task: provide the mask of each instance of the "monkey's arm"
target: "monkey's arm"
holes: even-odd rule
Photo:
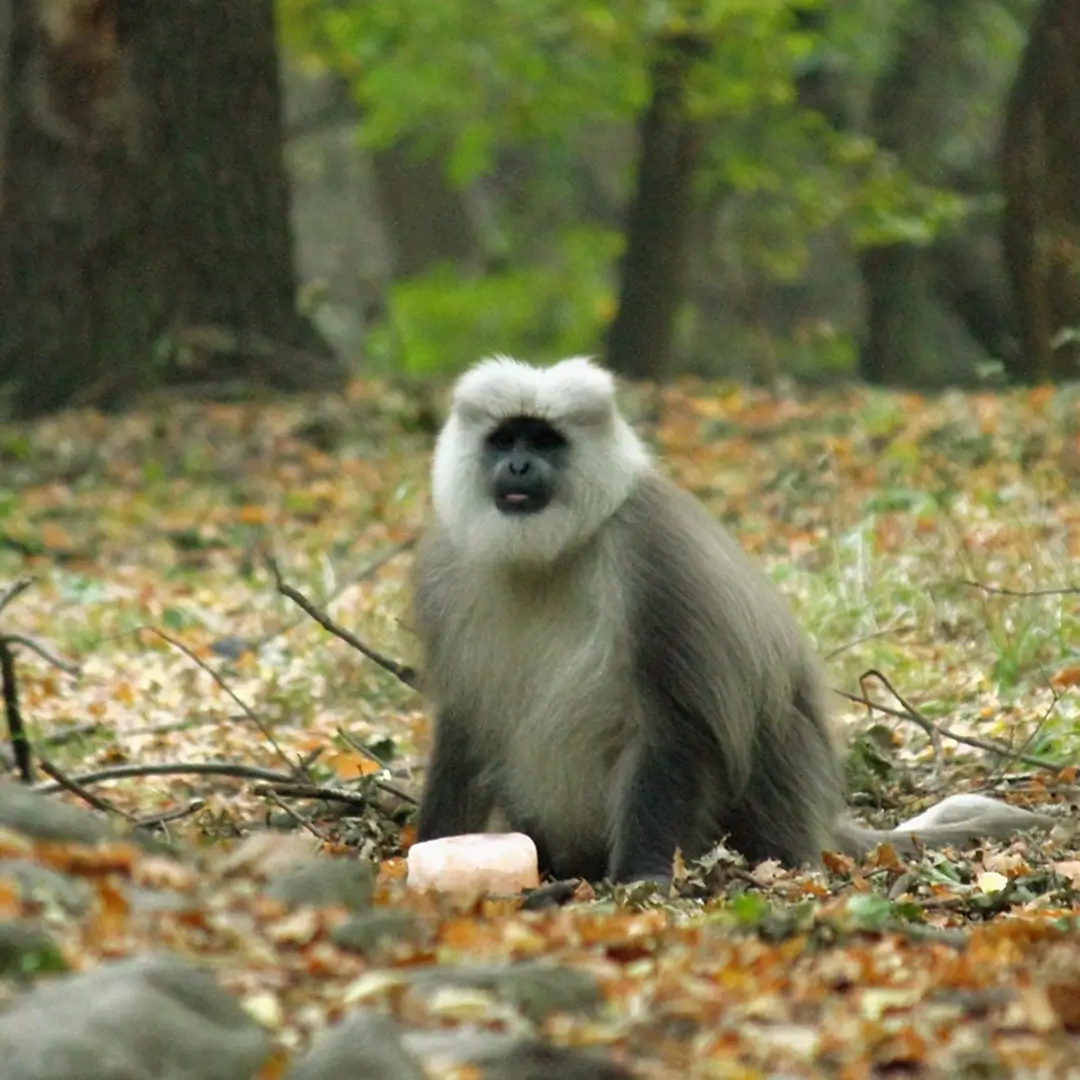
[[[444,709],[437,715],[433,753],[429,762],[419,813],[417,829],[419,841],[483,830],[493,806],[493,799],[489,785],[484,782],[478,752],[470,735],[468,723],[451,709]]]

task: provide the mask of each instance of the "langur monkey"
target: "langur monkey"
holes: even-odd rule
[[[822,670],[778,591],[696,499],[664,477],[616,407],[612,376],[582,357],[544,369],[498,356],[479,363],[460,377],[434,453],[432,478],[434,521],[417,553],[414,616],[425,658],[425,689],[436,707],[434,746],[419,813],[419,840],[483,830],[494,810],[535,841],[544,868],[558,876],[617,881],[670,879],[674,853],[697,858],[723,838],[752,862],[772,858],[790,866],[818,862],[825,848],[860,855],[886,838],[904,852],[1010,833],[1046,818],[971,795],[920,831],[869,831],[843,820],[843,774],[830,736]]]

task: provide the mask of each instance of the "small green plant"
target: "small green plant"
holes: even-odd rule
[[[451,265],[441,265],[425,275],[397,283],[391,291],[388,322],[370,335],[369,356],[381,367],[411,376],[459,371],[490,351],[494,341],[506,352],[538,360],[596,351],[614,304],[609,269],[623,242],[618,234],[601,228],[581,228],[564,233],[553,257],[545,263],[470,278]]]

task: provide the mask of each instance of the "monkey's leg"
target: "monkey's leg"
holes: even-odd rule
[[[792,705],[790,718],[773,737],[759,737],[755,746],[755,755],[746,792],[720,823],[722,832],[727,832],[730,845],[752,862],[775,859],[790,867],[820,861],[822,851],[832,846],[832,825],[843,804],[840,765],[822,727]]]
[[[715,761],[716,748],[708,734],[681,715],[654,716],[651,730],[633,750],[628,776],[616,796],[612,811],[611,848],[606,875],[613,881],[670,880],[675,849],[696,853],[701,844],[700,825],[706,798],[706,764]]]
[[[490,787],[484,780],[479,758],[465,722],[450,712],[444,712],[436,719],[434,748],[428,769],[418,817],[417,832],[420,841],[483,830],[495,802]]]

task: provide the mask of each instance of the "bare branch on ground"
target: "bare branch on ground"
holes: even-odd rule
[[[1072,595],[1080,595],[1080,585],[1067,585],[1062,587],[1031,590],[1022,590],[988,585],[975,580],[965,579],[947,580],[940,583],[947,585],[958,585],[976,589],[986,594],[1018,598],[1030,598]]]
[[[89,791],[78,782],[74,780],[52,763],[39,755],[38,762],[42,771],[53,778],[60,787],[74,794],[93,808],[107,814],[120,816],[131,822],[136,820],[134,816],[124,811],[110,801]]]
[[[942,738],[988,752],[1003,758],[1020,761],[1043,770],[1059,771],[1064,767],[1062,763],[1050,761],[1020,752],[1009,746],[975,736],[961,734],[932,721],[910,705],[896,690],[886,676],[875,669],[869,669],[860,678],[860,686],[869,678],[875,678],[881,681],[902,707],[898,708],[888,706],[870,699],[865,690],[862,696],[839,690],[834,691],[847,700],[878,712],[915,723],[927,733],[936,755],[940,752]]]
[[[178,763],[152,763],[112,766],[71,778],[74,783],[84,785],[119,779],[173,775],[213,775],[268,782],[278,784],[294,784],[295,777],[259,766],[228,762],[182,762]],[[62,785],[52,782],[35,785],[34,790],[44,793],[60,790]]]
[[[183,653],[212,678],[217,684],[241,710],[245,716],[252,722],[285,765],[292,772],[307,775],[302,763],[294,762],[278,743],[270,730],[251,708],[237,695],[218,672],[198,656],[186,645],[155,627],[146,626],[140,629],[154,634]]]
[[[296,604],[329,633],[337,637],[394,676],[405,685],[413,689],[417,689],[418,675],[414,668],[397,662],[367,645],[348,630],[337,623],[295,588],[284,581],[279,568],[272,556],[267,555],[264,560],[274,577],[277,590]]]

